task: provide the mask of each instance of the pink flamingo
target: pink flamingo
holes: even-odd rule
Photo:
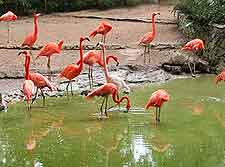
[[[6,21],[8,26],[8,44],[10,41],[9,37],[10,27],[9,23],[10,21],[14,21],[18,18],[17,17],[13,12],[9,11],[8,12],[4,14],[0,17],[0,21]]]
[[[36,41],[38,37],[38,25],[37,20],[40,15],[41,14],[34,14],[34,31],[29,34],[25,37],[23,44],[22,42],[22,47],[27,46],[28,46],[29,49],[31,49]]]
[[[105,84],[96,89],[88,94],[86,98],[89,99],[95,96],[100,96],[104,97],[102,104],[100,110],[101,108],[101,116],[103,112],[103,106],[105,102],[105,112],[104,110],[106,117],[108,116],[107,112],[108,96],[111,95],[113,100],[116,104],[120,104],[122,101],[126,99],[127,100],[127,104],[126,106],[127,112],[128,112],[131,106],[131,103],[128,96],[124,96],[120,99],[117,98],[118,91],[117,86],[113,83],[105,83]]]
[[[65,67],[63,71],[60,73],[59,77],[64,77],[69,80],[68,84],[66,88],[67,92],[67,96],[68,94],[68,88],[71,83],[71,93],[73,96],[72,87],[71,80],[78,76],[79,74],[80,76],[80,74],[83,69],[83,47],[82,45],[83,41],[87,40],[90,41],[90,39],[86,37],[80,37],[80,62],[79,66],[74,64],[71,64]]]
[[[147,103],[145,107],[145,109],[149,109],[151,107],[155,107],[156,109],[156,121],[160,122],[160,113],[161,107],[163,103],[169,101],[169,97],[168,93],[164,90],[160,89],[161,90],[158,90],[153,93],[152,94]]]
[[[107,33],[111,31],[112,29],[112,25],[109,23],[105,21],[102,21],[96,29],[97,30],[92,31],[89,36],[90,37],[94,37],[98,34],[101,34],[102,36],[102,40],[100,41],[105,43],[105,40]]]
[[[109,70],[108,72],[107,63],[108,65],[105,55],[105,47],[104,43],[100,42],[97,45],[97,46],[100,45],[102,49],[103,61],[103,69],[106,79],[107,83],[113,83],[117,86],[118,90],[123,89],[121,88],[125,88],[127,93],[131,92],[130,91],[130,88],[129,87],[124,81],[124,80],[116,75],[110,75]]]
[[[42,93],[43,101],[43,107],[45,104],[45,96],[42,89],[46,87],[50,89],[52,92],[55,88],[52,84],[47,78],[42,75],[38,73],[30,73],[28,70],[29,74],[29,78],[37,88],[34,99],[33,98],[32,103],[34,102],[37,97],[38,90],[40,89],[41,93]],[[30,61],[30,54],[26,51],[21,51],[23,52],[19,52],[18,55],[19,55],[23,54],[25,57],[25,65],[26,65],[29,71]]]
[[[216,83],[217,85],[220,81],[224,81],[225,83],[225,70],[223,70],[216,78]]]
[[[147,46],[148,48],[148,53],[149,53],[151,45],[150,44],[154,39],[156,34],[155,21],[155,17],[156,15],[160,15],[160,13],[154,12],[152,14],[152,32],[147,32],[139,41],[139,45],[142,45],[140,44],[144,45],[145,49],[144,50],[144,64],[146,60],[145,55],[147,51]],[[149,64],[150,62],[150,53],[149,55]]]
[[[58,44],[56,44],[52,42],[45,44],[41,50],[40,51],[37,57],[36,58],[36,59],[41,56],[44,56],[48,58],[47,66],[48,68],[48,73],[51,75],[50,57],[55,54],[59,54],[61,51],[62,46],[64,42],[64,40],[60,40]]]
[[[205,49],[203,41],[200,39],[194,39],[188,42],[188,43],[183,46],[181,50],[190,51],[196,54],[197,54],[198,51]],[[191,73],[192,77],[195,77],[195,62],[193,62],[194,68],[193,73],[192,71],[189,60],[190,56],[189,56],[187,60],[188,63],[187,63]]]
[[[103,66],[103,61],[101,56],[100,53],[95,50],[92,50],[88,51],[88,52],[84,54],[83,59],[83,63],[88,65],[89,66],[89,70],[88,74],[90,89],[92,89],[93,83],[93,65],[95,64],[99,64],[102,68]],[[110,59],[112,59],[117,63],[117,67],[119,64],[118,57],[114,55],[108,55],[107,58],[107,64],[108,64]],[[76,64],[79,65],[80,63],[80,59]]]
[[[26,56],[25,65],[24,63],[25,69],[25,80],[23,84],[23,92],[25,96],[25,98],[27,102],[28,107],[28,111],[32,110],[31,109],[31,105],[30,101],[32,97],[32,93],[34,89],[34,84],[32,80],[30,78],[29,71],[30,57]],[[21,54],[20,52],[19,54]]]

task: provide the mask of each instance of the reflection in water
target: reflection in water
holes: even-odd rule
[[[150,166],[159,167],[163,166],[170,167],[187,167],[191,166],[198,167],[202,166],[207,167],[216,166],[221,167],[225,165],[225,149],[224,142],[225,136],[224,129],[225,125],[224,100],[224,87],[218,88],[208,88],[211,84],[211,79],[205,81],[200,83],[205,84],[205,89],[196,91],[195,88],[199,88],[199,82],[201,78],[182,80],[172,81],[166,84],[167,88],[173,93],[174,100],[167,106],[167,112],[163,112],[163,120],[157,127],[152,122],[154,112],[146,112],[141,108],[132,108],[132,112],[127,114],[121,113],[111,113],[115,115],[108,120],[99,120],[90,116],[96,112],[91,105],[84,105],[82,97],[72,97],[74,101],[63,106],[57,107],[61,101],[57,99],[43,112],[38,108],[34,108],[31,119],[24,119],[23,108],[21,104],[11,108],[8,113],[0,113],[0,167],[61,167],[88,166],[115,167],[119,166],[128,167],[152,167]],[[137,106],[144,106],[143,97],[147,97],[158,85],[137,90],[130,96]],[[202,115],[196,117],[193,113]]]
[[[133,154],[135,162],[139,162],[143,163],[146,159],[148,162],[148,164],[152,165],[150,166],[155,166],[156,162],[154,162],[153,157],[152,150],[150,149],[150,145],[145,143],[144,140],[143,135],[134,135],[132,140],[133,142],[132,141]]]

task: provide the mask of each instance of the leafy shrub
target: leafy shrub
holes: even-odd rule
[[[136,5],[142,3],[150,2],[153,0],[0,0],[0,12],[3,13],[7,11],[7,10],[11,10],[15,12],[19,15],[25,15],[36,11],[40,12],[44,11],[48,13],[53,12],[73,11],[75,10],[88,9],[93,8],[104,9],[111,8],[119,6],[131,6]]]

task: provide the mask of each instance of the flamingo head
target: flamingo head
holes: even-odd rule
[[[18,57],[19,56],[22,54],[26,56],[30,56],[31,55],[27,52],[29,51],[22,51],[18,53]]]
[[[131,103],[129,99],[128,102],[126,106],[127,112],[129,111],[131,107]]]
[[[152,14],[153,16],[160,15],[160,13],[158,12],[153,12]]]
[[[102,42],[98,42],[96,46],[94,47],[96,48],[100,46],[103,47],[105,47],[105,44]]]
[[[86,41],[84,40],[90,41],[89,37],[81,36],[80,38],[80,42]]]
[[[40,16],[42,14],[38,13],[37,14],[35,13],[34,12],[34,17],[36,17],[36,18]]]

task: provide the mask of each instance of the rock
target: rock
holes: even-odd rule
[[[180,66],[174,66],[168,65],[164,65],[163,68],[164,70],[171,73],[172,74],[178,75],[182,73],[182,67]]]
[[[193,70],[193,63],[195,63],[195,70],[199,72],[197,73],[209,73],[210,71],[210,67],[207,61],[204,60],[198,57],[196,57],[196,55],[191,56],[190,53],[186,53],[182,54],[178,52],[176,53],[179,54],[175,56],[170,58],[171,59],[167,60],[169,61],[162,64],[162,68],[166,71],[171,73],[172,74],[181,74],[182,72],[189,73],[190,73],[190,71],[187,63],[189,62]]]
[[[156,71],[150,72],[150,73],[146,71],[136,72],[128,74],[127,78],[127,82],[131,83],[135,83],[152,82],[158,82],[167,80],[171,79],[172,76],[164,71],[162,70],[158,70]]]

